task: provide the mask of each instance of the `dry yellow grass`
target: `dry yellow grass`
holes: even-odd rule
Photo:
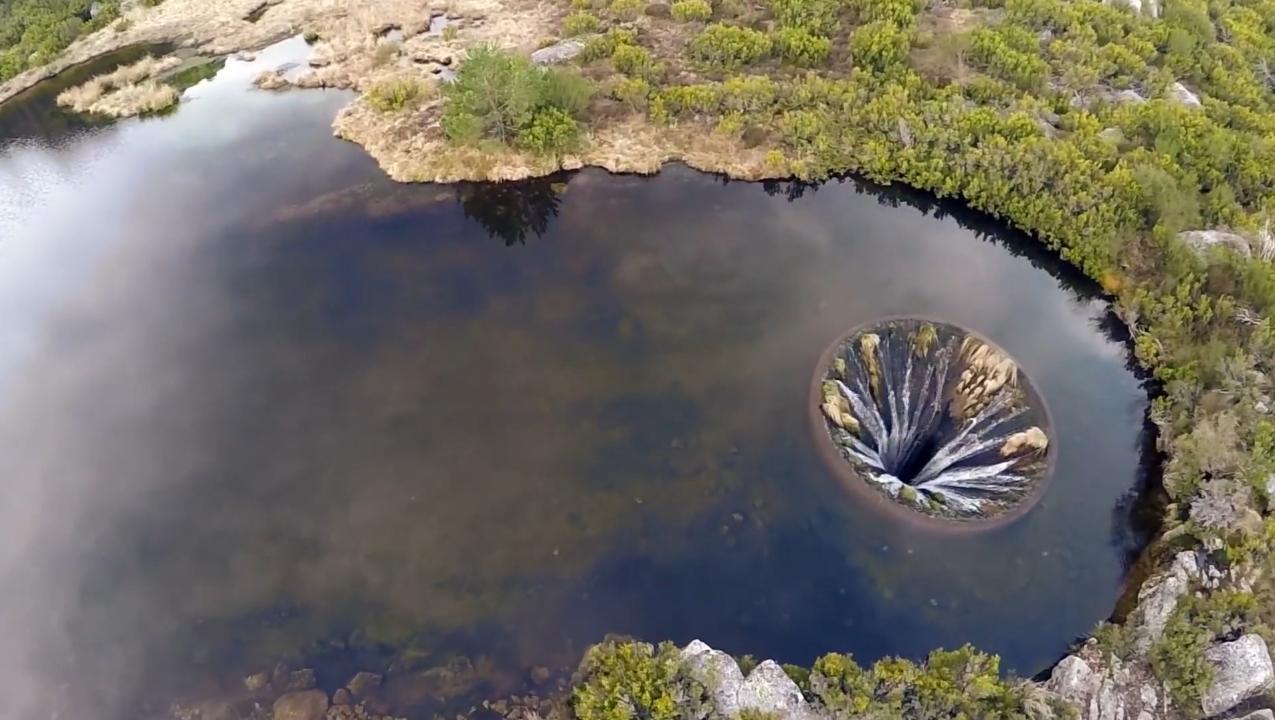
[[[135,63],[121,67],[110,73],[98,76],[81,85],[62,92],[57,98],[58,105],[83,113],[91,113],[117,117],[124,117],[159,111],[172,105],[177,101],[179,94],[173,87],[156,82],[153,78],[181,64],[181,60],[174,57],[158,58],[147,56]]]

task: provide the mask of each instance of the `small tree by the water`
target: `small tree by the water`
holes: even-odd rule
[[[592,91],[589,82],[576,71],[538,67],[526,58],[490,47],[484,46],[474,49],[460,69],[455,81],[444,88],[446,104],[441,123],[449,139],[457,144],[474,144],[489,140],[543,154],[558,154],[569,151],[579,143],[580,129],[577,119],[586,111]]]

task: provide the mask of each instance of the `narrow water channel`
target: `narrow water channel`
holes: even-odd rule
[[[81,124],[20,101],[0,121],[0,398],[0,633],[0,685],[16,709],[80,708],[79,718],[135,718],[184,694],[229,686],[280,661],[316,668],[321,686],[338,687],[357,669],[464,667],[462,686],[432,695],[405,681],[398,690],[404,713],[427,717],[453,698],[515,691],[536,667],[569,671],[585,647],[611,632],[684,642],[696,637],[732,652],[807,664],[825,650],[852,651],[860,660],[975,642],[1020,675],[1038,672],[1111,611],[1140,536],[1130,520],[1129,497],[1143,478],[1146,398],[1106,302],[1027,238],[983,217],[921,195],[844,180],[823,185],[730,183],[674,165],[648,179],[590,171],[515,186],[394,186],[358,148],[331,138],[329,123],[348,95],[317,91],[272,95],[248,87],[259,66],[232,59],[215,79],[189,89],[175,114],[108,125]],[[1056,453],[1054,475],[1038,505],[1010,526],[957,536],[926,532],[866,509],[820,461],[805,403],[821,352],[850,327],[897,314],[940,318],[987,336],[1021,363],[1050,409]]]

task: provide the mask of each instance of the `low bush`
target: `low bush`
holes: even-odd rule
[[[633,45],[637,42],[635,34],[630,30],[618,28],[613,28],[605,34],[593,38],[588,41],[579,56],[581,61],[586,63],[611,57],[617,48],[623,45]]]
[[[838,0],[768,0],[777,22],[781,28],[801,29],[814,34],[827,35],[833,32],[837,26],[838,14],[842,6]]]
[[[621,45],[616,47],[611,59],[612,63],[616,70],[630,77],[653,80],[663,73],[663,67],[654,60],[647,49],[634,45]]]
[[[543,107],[535,112],[528,123],[519,130],[517,144],[524,149],[540,154],[549,155],[560,155],[576,148],[579,144],[580,130],[578,123],[571,115],[556,107]]]
[[[678,0],[671,5],[671,15],[673,19],[680,22],[707,21],[712,15],[712,7],[707,0]]]
[[[649,82],[642,78],[629,78],[625,77],[612,84],[611,92],[612,97],[628,106],[631,110],[638,111],[646,110],[652,90]]]
[[[628,21],[634,20],[642,14],[645,7],[645,0],[612,0],[609,9],[610,14],[618,19]]]
[[[681,716],[677,698],[675,680],[679,663],[678,649],[667,642],[657,648],[648,644],[631,642],[601,644],[590,649],[583,660],[580,670],[581,680],[573,690],[571,703],[576,719],[584,720],[678,720]]]
[[[383,113],[398,112],[416,105],[425,96],[427,85],[419,78],[402,77],[379,82],[373,85],[367,92],[365,97],[369,105],[379,112]]]
[[[568,16],[563,23],[563,33],[567,36],[574,36],[596,32],[600,26],[600,21],[596,16],[583,12],[577,12]]]
[[[772,40],[775,53],[788,63],[802,67],[814,67],[825,63],[831,50],[831,43],[829,38],[817,35],[801,28],[781,28],[772,34]]]
[[[691,41],[688,47],[689,54],[696,61],[708,68],[723,71],[731,71],[757,62],[767,57],[771,51],[771,39],[764,33],[740,26],[716,24],[708,27]]]
[[[850,43],[851,56],[855,64],[880,72],[902,67],[906,62],[913,38],[914,30],[884,21],[874,21],[857,28],[851,36]]]

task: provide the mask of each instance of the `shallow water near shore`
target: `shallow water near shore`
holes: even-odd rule
[[[1132,520],[1131,494],[1146,477],[1145,390],[1134,375],[1118,325],[1092,287],[1028,239],[986,218],[921,195],[846,181],[818,185],[730,183],[674,165],[652,179],[584,172],[520,185],[396,186],[356,147],[331,138],[330,120],[350,96],[321,90],[274,95],[249,89],[253,75],[291,52],[286,45],[251,63],[231,59],[214,80],[194,86],[172,116],[69,131],[21,132],[6,124],[0,152],[0,475],[8,479],[0,510],[0,624],[0,687],[18,710],[63,706],[86,718],[158,717],[173,699],[232,692],[244,675],[285,663],[316,668],[320,686],[332,691],[357,670],[464,668],[446,691],[388,678],[401,711],[417,717],[521,688],[535,666],[563,673],[608,632],[684,642],[696,637],[731,652],[807,664],[823,651],[850,651],[863,661],[973,642],[1022,676],[1040,671],[1111,611],[1143,532]],[[1007,528],[953,536],[898,522],[858,503],[820,459],[807,417],[807,390],[821,351],[851,326],[893,315],[924,315],[959,324],[991,339],[1019,361],[1050,408],[1056,442],[1055,474],[1039,504]]]

